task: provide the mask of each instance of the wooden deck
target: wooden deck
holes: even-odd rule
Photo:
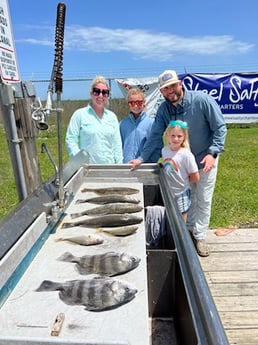
[[[207,238],[210,249],[210,256],[206,258],[199,258],[217,308],[227,335],[230,345],[258,345],[258,229],[237,229],[230,233],[224,236],[216,236],[214,229],[208,231]]]

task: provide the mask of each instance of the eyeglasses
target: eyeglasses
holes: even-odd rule
[[[102,90],[98,88],[94,87],[93,89],[93,93],[95,96],[99,96],[101,93],[103,96],[104,97],[108,97],[109,95],[109,91],[108,89],[104,89]]]
[[[142,106],[144,103],[144,101],[142,100],[137,100],[135,101],[128,101],[128,103],[130,107],[134,107],[136,105],[138,107]]]

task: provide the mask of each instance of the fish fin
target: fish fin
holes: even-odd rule
[[[74,223],[73,223],[66,222],[62,224],[61,229],[65,228],[69,228],[75,226]]]
[[[84,203],[88,201],[87,200],[81,199],[77,199],[75,203],[76,204]]]
[[[40,285],[35,291],[53,291],[58,290],[59,284],[49,280],[44,280]]]
[[[66,252],[59,257],[56,259],[59,261],[71,262],[73,261],[75,257],[70,253],[68,252]]]
[[[91,273],[92,272],[87,271],[86,269],[82,267],[77,263],[75,266],[76,270],[80,273],[79,274],[83,275],[87,275]]]

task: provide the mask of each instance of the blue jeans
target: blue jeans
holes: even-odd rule
[[[187,223],[187,227],[193,234],[194,238],[199,239],[206,239],[206,232],[209,226],[210,219],[211,213],[212,199],[216,181],[218,162],[219,157],[217,157],[215,163],[213,167],[209,172],[204,174],[201,169],[199,171],[200,175],[200,179],[198,183],[191,183],[191,204],[190,208],[188,212]]]

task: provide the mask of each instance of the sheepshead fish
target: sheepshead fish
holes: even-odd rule
[[[124,203],[109,203],[111,204],[107,204],[95,207],[91,209],[85,210],[81,212],[75,213],[70,214],[71,218],[82,217],[80,216],[89,215],[98,215],[115,214],[134,213],[139,212],[143,210],[143,207],[138,204]]]
[[[101,227],[110,227],[128,225],[132,225],[141,223],[143,220],[143,218],[132,214],[110,214],[106,215],[84,219],[79,219],[72,222],[65,222],[63,223],[61,228],[67,228],[76,226],[80,226],[96,228]]]
[[[114,227],[102,227],[97,229],[98,232],[106,232],[114,236],[125,236],[130,235],[136,232],[138,228],[138,226],[136,225],[128,225],[130,226]]]
[[[59,291],[59,298],[65,303],[69,305],[81,305],[85,306],[85,309],[91,311],[99,311],[118,307],[132,300],[137,292],[137,289],[124,282],[110,278],[101,277],[85,280],[74,280],[63,282],[55,282],[47,280],[43,281],[36,291]]]
[[[139,190],[134,188],[126,187],[108,187],[104,188],[84,188],[80,191],[83,192],[93,192],[100,195],[115,194],[127,195],[139,193]]]
[[[132,196],[127,195],[115,194],[106,194],[108,195],[103,195],[95,197],[92,197],[84,199],[77,199],[75,203],[77,204],[82,203],[86,203],[86,202],[95,204],[99,204],[118,203],[130,203],[137,204],[141,201],[137,198]]]
[[[95,234],[80,234],[76,235],[76,234],[71,235],[67,234],[63,234],[61,235],[57,235],[55,238],[56,241],[61,241],[61,240],[65,241],[69,241],[74,243],[87,246],[90,245],[102,244],[104,240],[102,237]]]
[[[129,271],[137,267],[140,262],[140,258],[123,252],[121,253],[112,251],[101,254],[91,255],[87,255],[80,257],[75,256],[68,252],[64,253],[61,257],[58,258],[59,261],[71,262],[76,263],[76,267],[80,274],[97,274],[107,276],[113,276],[121,274]]]

